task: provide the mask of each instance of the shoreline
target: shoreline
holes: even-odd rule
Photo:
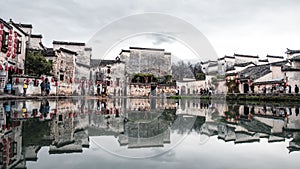
[[[218,100],[237,101],[241,101],[268,102],[268,101],[275,102],[295,102],[300,101],[300,94],[287,94],[283,93],[269,94],[241,94],[237,93],[239,94],[217,94],[209,96],[210,95],[177,95],[165,97],[163,98],[169,99],[191,99],[212,100]],[[99,99],[111,99],[115,98],[142,99],[157,98],[161,98],[163,97],[154,97],[156,96],[150,97],[140,96],[108,96],[104,97],[98,96],[81,96],[61,95],[57,96],[53,95],[49,96],[40,96],[36,95],[32,96],[20,96],[5,94],[7,95],[0,95],[0,100],[25,100],[27,99],[31,100],[35,99],[39,100],[46,99],[74,99],[78,98]]]

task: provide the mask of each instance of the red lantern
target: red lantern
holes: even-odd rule
[[[55,82],[55,86],[58,86],[58,82]]]
[[[2,22],[0,25],[1,30],[2,29],[4,28],[4,24]]]
[[[9,51],[6,56],[9,57],[10,57],[11,53]]]
[[[16,58],[16,54],[12,54],[12,58]]]
[[[13,33],[11,28],[9,31],[9,34],[12,34]]]

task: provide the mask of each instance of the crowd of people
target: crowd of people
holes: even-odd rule
[[[262,93],[266,94],[268,89],[271,92],[269,93],[292,93],[298,94],[299,92],[299,87],[296,85],[295,85],[293,93],[292,91],[292,86],[290,85],[287,86],[283,85],[273,85],[271,88],[267,89],[268,88],[264,87],[262,89]],[[254,90],[252,90],[252,93],[254,93]]]

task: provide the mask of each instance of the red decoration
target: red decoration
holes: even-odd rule
[[[0,25],[0,29],[3,29],[4,28],[4,24],[2,22]]]
[[[6,56],[9,57],[10,57],[11,53],[9,51]]]
[[[9,31],[9,34],[12,34],[13,33],[11,28]]]
[[[54,81],[54,77],[52,77],[51,80],[52,84]]]
[[[55,82],[55,86],[58,86],[58,82]]]

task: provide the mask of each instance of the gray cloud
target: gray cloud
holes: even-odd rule
[[[51,45],[52,40],[81,41],[86,42],[101,28],[105,25],[118,18],[132,14],[146,12],[157,12],[166,13],[184,19],[193,25],[206,35],[216,49],[219,55],[231,54],[237,51],[246,52],[257,52],[256,54],[272,53],[281,55],[286,47],[295,48],[299,48],[296,43],[299,39],[300,33],[298,29],[300,25],[297,21],[300,16],[300,2],[295,0],[267,0],[263,1],[257,0],[213,0],[209,1],[203,0],[179,0],[175,1],[165,0],[141,1],[128,1],[118,0],[109,2],[102,0],[67,0],[63,1],[59,0],[46,1],[36,0],[27,1],[19,0],[5,0],[1,4],[1,13],[0,17],[7,20],[11,18],[18,22],[32,23],[34,27],[34,32],[43,34],[45,45]],[[169,23],[160,23],[166,25]]]

